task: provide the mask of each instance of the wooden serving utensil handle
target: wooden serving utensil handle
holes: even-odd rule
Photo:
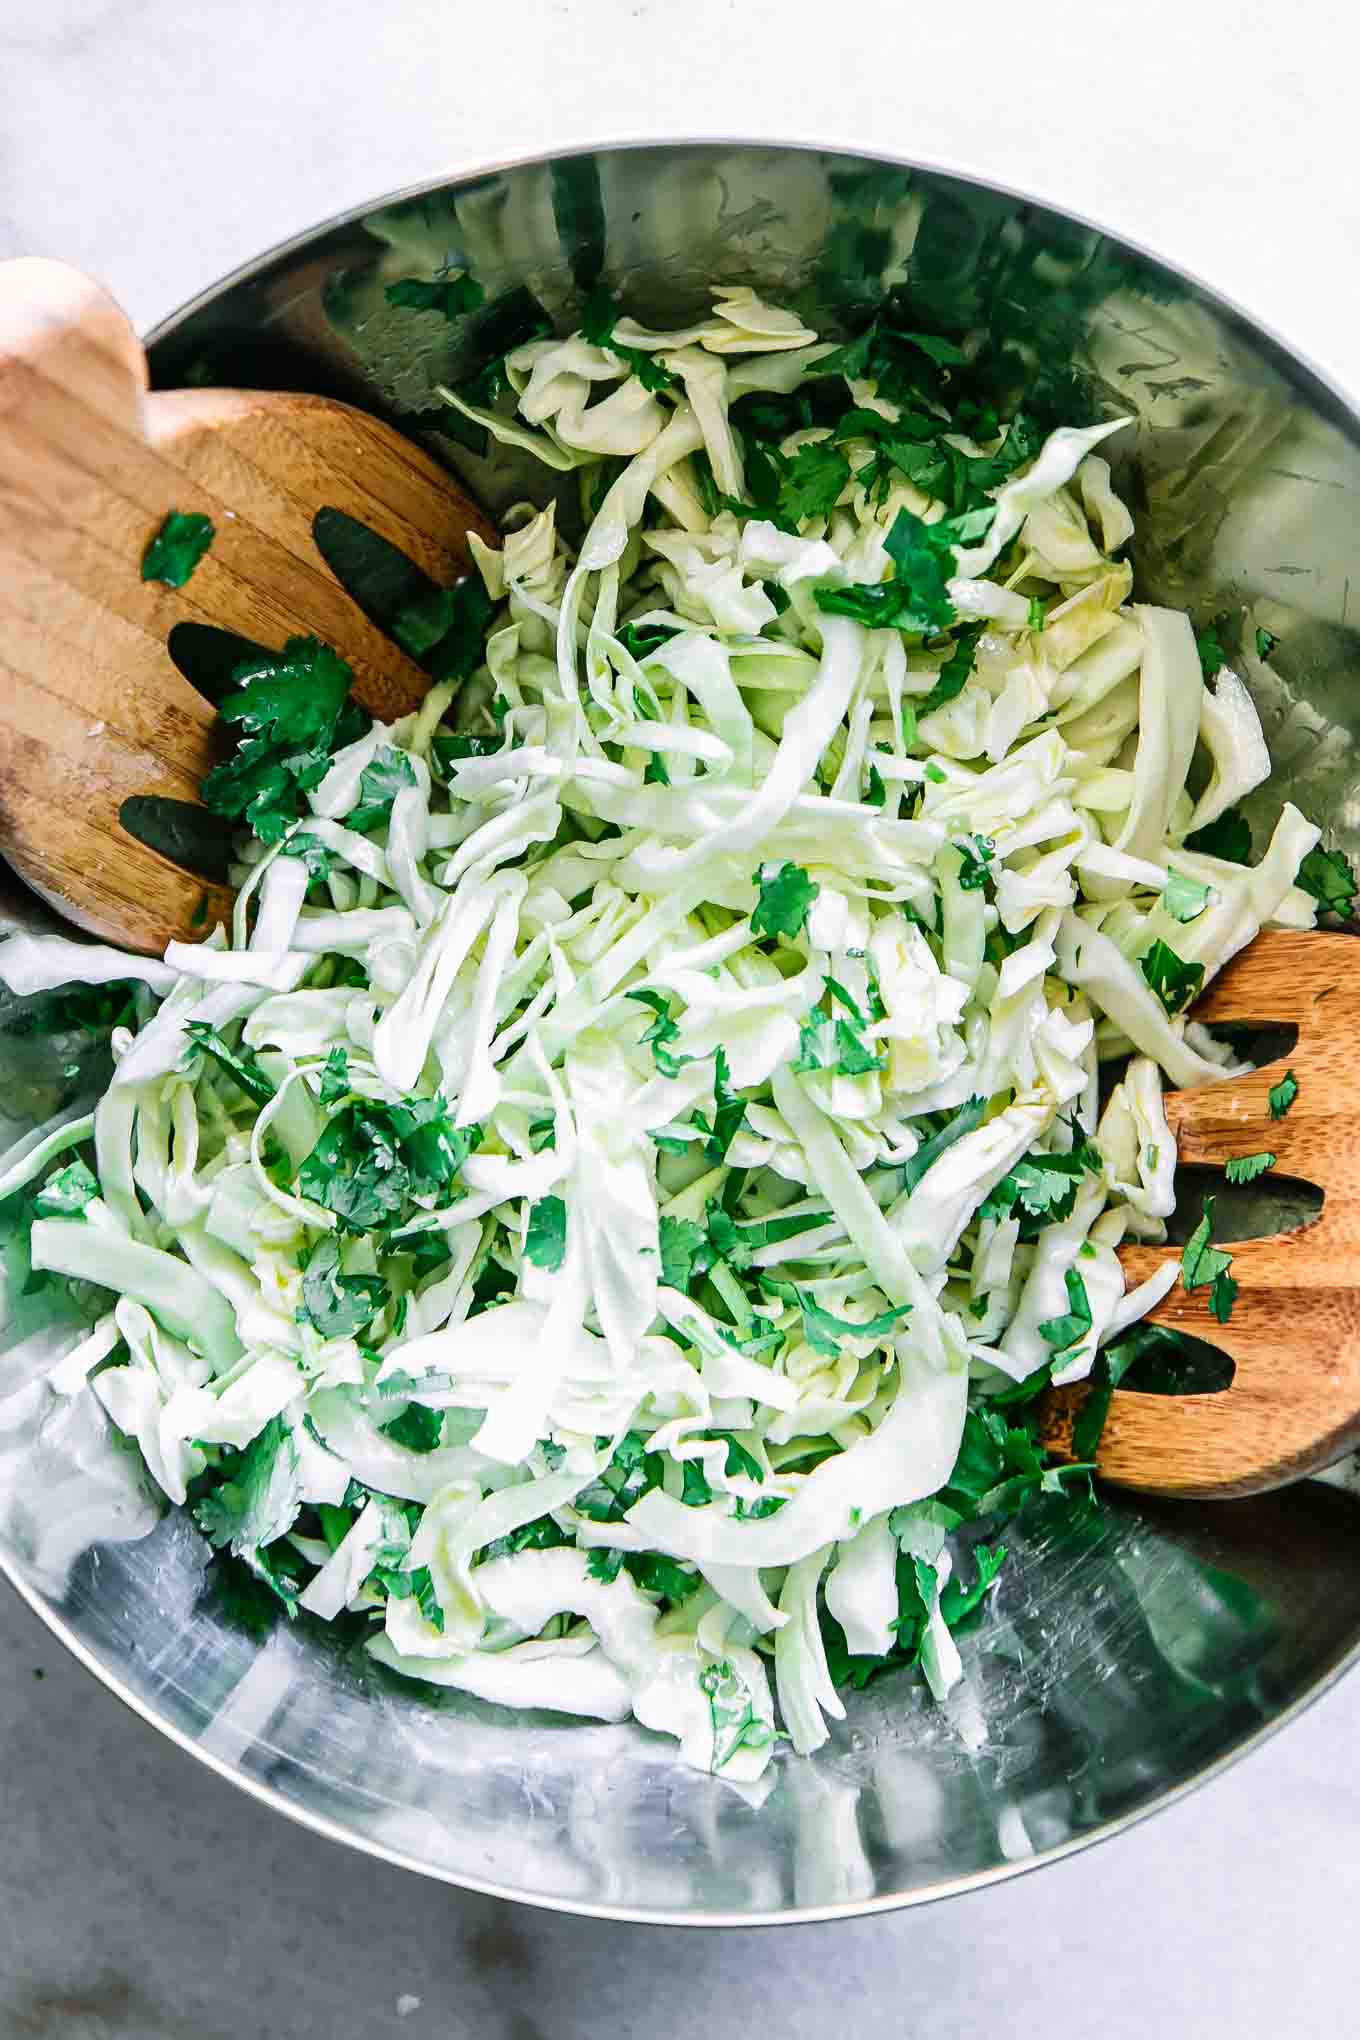
[[[468,530],[494,543],[494,529],[443,469],[389,426],[349,406],[303,395],[207,390],[149,393],[146,357],[126,317],[100,285],[54,261],[23,259],[0,264],[0,847],[19,873],[69,919],[102,938],[151,953],[215,920],[229,907],[229,892],[191,876],[129,835],[118,819],[124,800],[142,794],[192,801],[214,754],[213,709],[179,673],[165,649],[170,627],[185,620],[213,625],[273,647],[298,634],[319,636],[350,662],[359,699],[384,720],[409,711],[427,688],[428,677],[370,623],[326,567],[311,535],[315,512],[330,506],[362,521],[446,587],[469,571]],[[182,589],[140,578],[144,548],[170,511],[206,514],[215,529],[211,547]]]

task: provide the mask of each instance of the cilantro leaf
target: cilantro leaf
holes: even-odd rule
[[[916,707],[917,717],[928,716],[954,699],[961,693],[972,671],[982,631],[980,627],[972,627],[961,632],[955,640],[949,656],[940,668],[935,685]]]
[[[759,935],[796,937],[806,925],[809,909],[819,896],[820,887],[810,880],[804,868],[790,861],[777,868],[772,864],[765,864],[752,876],[759,889],[758,902],[751,915],[752,931]]]
[[[745,1103],[731,1087],[725,1048],[719,1047],[714,1056],[714,1090],[715,1102],[713,1118],[704,1147],[705,1158],[714,1166],[723,1162],[734,1138],[743,1123],[745,1112]]]
[[[1089,1379],[1090,1388],[1074,1423],[1072,1445],[1074,1457],[1082,1461],[1095,1461],[1114,1391],[1137,1355],[1138,1347],[1136,1340],[1125,1340],[1097,1352]]]
[[[849,616],[871,628],[889,626],[923,634],[950,628],[958,619],[947,592],[947,582],[954,570],[953,545],[960,535],[952,519],[929,525],[906,509],[900,510],[884,544],[894,568],[894,580],[877,584],[853,584],[843,587],[818,587],[815,592],[816,603],[824,612]]]
[[[629,347],[616,341],[613,330],[620,313],[618,302],[602,281],[591,292],[581,314],[580,330],[586,340],[615,354],[649,391],[656,392],[677,385],[679,376],[648,350]]]
[[[860,1038],[851,1022],[838,1018],[830,1020],[815,1011],[808,1021],[800,1023],[798,1055],[793,1065],[795,1072],[822,1071],[854,1076],[883,1070],[886,1059],[872,1053]]]
[[[358,801],[345,817],[345,825],[361,834],[388,819],[397,793],[404,787],[417,784],[417,779],[409,754],[392,746],[382,746],[364,769],[360,780]]]
[[[1183,924],[1191,922],[1204,912],[1212,893],[1212,888],[1169,868],[1167,878],[1161,894],[1161,904],[1172,918]]]
[[[1182,1249],[1182,1282],[1187,1292],[1203,1286],[1210,1286],[1209,1310],[1219,1322],[1228,1322],[1238,1286],[1228,1273],[1233,1255],[1210,1245],[1214,1199],[1205,1197],[1202,1220]]]
[[[1251,827],[1236,808],[1230,807],[1213,821],[1184,838],[1186,848],[1204,855],[1239,864],[1249,863],[1252,851]]]
[[[452,588],[441,588],[406,603],[390,622],[391,635],[438,682],[457,682],[466,679],[482,663],[487,633],[494,607],[479,574],[470,574]],[[445,738],[445,742],[476,743],[476,739]],[[480,755],[475,751],[463,751],[460,755]]]
[[[946,1624],[951,1630],[958,1627],[978,1609],[994,1584],[1007,1555],[1007,1548],[1003,1543],[992,1547],[980,1542],[972,1551],[976,1577],[971,1585],[965,1587],[957,1574],[951,1577],[940,1592],[940,1610]]]
[[[761,1483],[765,1476],[759,1463],[732,1431],[709,1431],[705,1436],[726,1443],[725,1473],[729,1478],[744,1476]]]
[[[1268,1151],[1260,1151],[1249,1155],[1227,1159],[1225,1172],[1228,1183],[1245,1184],[1252,1182],[1275,1166],[1276,1156]]]
[[[447,1187],[481,1137],[480,1128],[454,1129],[441,1097],[386,1105],[360,1100],[337,1111],[298,1170],[297,1185],[300,1192],[334,1213],[344,1227],[359,1232],[390,1229],[399,1220],[410,1198],[430,1195]]]
[[[947,1124],[921,1144],[903,1166],[901,1194],[905,1195],[915,1188],[932,1164],[957,1140],[981,1124],[988,1102],[985,1098],[975,1096],[967,1100]]]
[[[453,276],[438,276],[432,280],[403,278],[387,285],[384,292],[387,303],[394,307],[436,312],[451,322],[484,304],[485,292],[471,275],[464,273]]]
[[[1268,1095],[1269,1109],[1272,1118],[1278,1120],[1286,1116],[1298,1096],[1299,1086],[1294,1073],[1291,1068],[1278,1083],[1270,1088]]]
[[[326,1106],[338,1103],[351,1089],[347,1052],[342,1046],[337,1045],[330,1050],[321,1074],[319,1094],[320,1102]]]
[[[1083,1139],[1069,1153],[1030,1151],[991,1191],[980,1207],[981,1215],[995,1219],[1010,1217],[1019,1208],[1021,1241],[1033,1240],[1046,1225],[1061,1223],[1072,1214],[1082,1174],[1100,1174],[1102,1166],[1100,1152]]]
[[[674,1055],[667,1044],[679,1037],[679,1027],[670,1014],[669,1001],[665,994],[650,989],[641,988],[628,991],[625,995],[648,1007],[656,1017],[640,1038],[640,1045],[651,1046],[655,1066],[659,1074],[668,1078],[676,1076],[681,1068],[694,1061],[695,1057]]]
[[[668,1213],[660,1218],[659,1241],[662,1283],[684,1293],[708,1265],[707,1242],[704,1228],[694,1221],[676,1218]]]
[[[805,1341],[814,1351],[829,1356],[837,1355],[845,1338],[884,1340],[892,1335],[900,1320],[910,1314],[910,1304],[895,1307],[861,1322],[855,1322],[837,1317],[818,1303],[809,1292],[798,1285],[765,1275],[762,1279],[764,1287],[788,1301],[796,1303],[801,1315]]]
[[[579,1493],[572,1504],[577,1513],[595,1521],[613,1522],[621,1520],[640,1497],[663,1483],[665,1460],[662,1454],[649,1452],[644,1435],[631,1430],[619,1441],[609,1464],[598,1478]]]
[[[1219,616],[1195,635],[1195,642],[1204,678],[1211,679],[1227,664],[1227,655],[1218,636],[1220,626],[1227,620],[1225,616]]]
[[[320,782],[328,769],[332,750],[356,738],[367,725],[363,713],[347,700],[352,674],[347,664],[315,638],[290,638],[282,653],[251,656],[235,669],[235,686],[218,707],[221,720],[242,728],[233,756],[210,770],[203,783],[203,801],[213,811],[247,822],[261,841],[278,842],[305,809],[304,794]]]
[[[604,1583],[612,1582],[619,1574],[623,1566],[624,1552],[620,1549],[607,1546],[595,1546],[590,1549],[587,1556],[587,1573],[591,1579]]]
[[[1204,965],[1198,962],[1188,963],[1165,943],[1158,938],[1140,960],[1140,970],[1170,1016],[1178,1013],[1193,999],[1204,976]]]
[[[699,1582],[696,1574],[688,1570],[679,1562],[662,1553],[625,1553],[623,1563],[636,1585],[644,1591],[653,1593],[674,1604],[682,1602],[694,1591]]]
[[[685,1506],[703,1506],[713,1501],[715,1496],[700,1461],[688,1459],[682,1462],[682,1490],[680,1499]]]
[[[779,481],[779,504],[782,519],[795,528],[805,521],[828,517],[850,477],[849,464],[829,441],[803,444],[788,460],[782,460]]]
[[[86,1164],[77,1158],[54,1172],[41,1187],[34,1200],[34,1211],[38,1217],[65,1217],[78,1215],[99,1192],[98,1181]]]
[[[380,1427],[383,1435],[398,1445],[415,1452],[423,1454],[434,1450],[440,1445],[443,1429],[443,1412],[414,1402],[396,1418]]]
[[[216,1549],[228,1547],[285,1602],[290,1614],[296,1613],[296,1592],[291,1581],[277,1569],[267,1548],[286,1535],[296,1520],[302,1505],[298,1454],[290,1426],[280,1417],[273,1417],[235,1461],[229,1474],[194,1506],[195,1520]]]
[[[217,1030],[208,1023],[200,1021],[187,1021],[184,1029],[194,1046],[209,1057],[228,1073],[244,1093],[260,1106],[268,1104],[276,1096],[276,1087],[264,1071],[255,1055],[248,1048],[231,1049]]]
[[[1327,850],[1316,844],[1301,861],[1295,881],[1298,887],[1318,902],[1321,911],[1335,914],[1343,918],[1351,918],[1357,887],[1355,874],[1346,856],[1339,850]]]
[[[562,1266],[566,1250],[566,1207],[563,1199],[556,1195],[549,1195],[539,1200],[531,1207],[524,1250],[526,1258],[535,1265],[548,1271],[555,1271]]]
[[[1092,1317],[1088,1294],[1082,1277],[1075,1267],[1068,1267],[1064,1277],[1069,1309],[1062,1316],[1039,1323],[1038,1330],[1045,1341],[1057,1349],[1055,1359],[1060,1364],[1072,1358],[1092,1329]]]
[[[387,1303],[387,1285],[379,1275],[347,1275],[340,1272],[340,1243],[333,1234],[327,1234],[312,1249],[303,1268],[301,1312],[325,1339],[349,1338],[359,1330]]]
[[[1257,627],[1255,634],[1255,645],[1258,658],[1264,662],[1270,659],[1279,642],[1279,637],[1263,627]]]
[[[171,588],[180,588],[186,584],[212,544],[215,534],[214,524],[205,514],[171,511],[146,546],[141,560],[141,577],[143,581],[158,581]]]
[[[979,835],[961,839],[956,845],[962,860],[957,882],[962,890],[980,890],[992,875],[991,867],[995,853],[994,839]]]
[[[679,634],[675,627],[660,625],[647,625],[630,622],[619,626],[614,635],[618,643],[640,664],[662,645]]]

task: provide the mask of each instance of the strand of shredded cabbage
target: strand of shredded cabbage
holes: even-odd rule
[[[823,1646],[818,1595],[859,1658],[893,1649],[902,1556],[924,1560],[923,1671],[941,1696],[962,1674],[939,1598],[954,1560],[934,1495],[950,1481],[969,1407],[1046,1369],[1072,1381],[1167,1285],[1125,1296],[1116,1245],[1164,1235],[1175,1159],[1161,1088],[1219,1079],[1229,1061],[1205,1031],[1167,1012],[1138,963],[1158,939],[1209,977],[1265,923],[1312,924],[1294,873],[1319,831],[1288,806],[1254,869],[1186,850],[1182,842],[1266,777],[1269,761],[1248,690],[1227,670],[1209,690],[1184,616],[1130,601],[1129,517],[1095,448],[1121,421],[1058,433],[1001,489],[982,544],[957,548],[948,594],[960,621],[983,624],[969,681],[952,701],[917,714],[953,644],[823,611],[816,591],[892,578],[885,542],[901,509],[932,523],[945,509],[903,479],[871,493],[854,477],[872,449],[852,441],[840,500],[795,533],[703,505],[696,454],[728,497],[741,496],[744,454],[728,406],[753,389],[797,390],[825,351],[793,315],[733,290],[684,333],[616,329],[677,379],[658,393],[582,335],[531,342],[507,358],[515,414],[457,406],[600,497],[575,551],[548,510],[521,507],[499,552],[472,544],[495,614],[481,669],[452,711],[471,744],[440,745],[449,692],[338,754],[297,830],[330,853],[327,874],[252,842],[235,926],[150,963],[90,945],[16,935],[0,951],[0,974],[15,991],[138,977],[152,1017],[116,1037],[113,1084],[94,1110],[0,1159],[7,1195],[93,1139],[99,1195],[32,1226],[33,1264],[102,1284],[115,1298],[51,1379],[54,1394],[95,1394],[174,1504],[222,1467],[269,1489],[252,1534],[288,1554],[306,1611],[368,1616],[373,1656],[399,1671],[513,1707],[637,1721],[678,1740],[685,1761],[751,1783],[784,1733],[808,1753],[842,1712]],[[345,1103],[439,1097],[480,1143],[401,1237],[350,1228],[298,1189],[295,1170]],[[1090,1159],[1069,1214],[1033,1236],[981,1206],[1023,1156],[1068,1153],[1079,1140]],[[385,1282],[383,1307],[349,1336],[323,1336],[302,1305],[309,1256],[334,1238],[339,1274]],[[410,779],[379,826],[347,829],[364,768],[386,751],[408,759]],[[255,1056],[275,1095],[261,1108],[184,1031],[195,1020]],[[758,928],[760,900],[793,865],[812,892],[794,933]],[[1070,1271],[1081,1274],[1091,1323],[1058,1357],[1042,1329],[1068,1309]],[[1203,887],[1204,910],[1187,924],[1162,899],[1172,868]],[[690,1296],[672,1250],[708,1231],[711,1268]],[[1132,1057],[1097,1121],[1097,1057]],[[1198,802],[1186,790],[1197,745],[1211,768]],[[852,385],[855,403],[895,415],[870,384]],[[783,443],[786,456],[829,435],[811,427]],[[430,1412],[418,1450],[400,1419]],[[321,1091],[343,1050],[342,1099]]]

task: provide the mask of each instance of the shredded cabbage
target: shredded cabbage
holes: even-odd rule
[[[1183,1014],[1189,995],[1269,919],[1312,920],[1294,877],[1319,832],[1289,808],[1256,869],[1184,843],[1264,778],[1269,759],[1245,684],[1225,667],[1207,690],[1185,617],[1130,601],[1129,515],[1096,448],[1122,420],[1040,435],[969,400],[967,355],[920,335],[898,336],[891,377],[862,342],[840,354],[748,290],[723,289],[698,324],[662,333],[622,319],[514,351],[499,401],[448,393],[461,413],[580,485],[585,530],[573,545],[552,510],[517,510],[503,551],[474,548],[489,619],[477,668],[401,723],[345,733],[280,844],[242,840],[236,924],[151,963],[56,937],[10,939],[0,975],[16,993],[138,979],[140,1024],[113,1030],[114,1078],[92,1115],[69,1115],[0,1156],[0,1189],[31,1200],[33,1269],[94,1287],[99,1321],[50,1377],[54,1394],[95,1396],[161,1488],[292,1611],[364,1617],[386,1666],[506,1705],[638,1720],[723,1777],[754,1780],[783,1735],[810,1752],[844,1711],[837,1685],[914,1661],[939,1695],[965,1674],[953,1629],[989,1588],[1001,1555],[963,1533],[1027,1480],[1005,1456],[1040,1385],[1079,1378],[1166,1283],[1124,1295],[1119,1236],[1163,1237],[1176,1163],[1161,1091],[1220,1078],[1226,1058]],[[1097,1122],[1097,1059],[1137,1050]]]

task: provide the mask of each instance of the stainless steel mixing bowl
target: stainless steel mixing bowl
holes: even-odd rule
[[[402,1687],[304,1624],[255,1639],[205,1583],[206,1549],[189,1522],[158,1512],[86,1398],[58,1407],[41,1381],[42,1366],[72,1338],[9,1246],[0,1356],[0,1562],[22,1596],[100,1679],[165,1733],[271,1806],[349,1844],[459,1884],[584,1914],[703,1924],[815,1918],[901,1904],[981,1885],[1069,1851],[1162,1806],[1287,1720],[1360,1655],[1356,1501],[1316,1482],[1254,1502],[1150,1508],[1112,1498],[1096,1517],[1054,1503],[1006,1533],[1015,1554],[983,1625],[966,1644],[967,1683],[940,1709],[907,1676],[850,1696],[848,1718],[813,1761],[779,1760],[764,1802],[672,1762],[669,1745],[642,1730],[511,1715],[460,1696]],[[460,329],[385,304],[384,281],[467,260],[493,299],[525,285],[562,322],[601,267],[635,307],[683,318],[713,279],[749,281],[832,328],[855,322],[886,288],[904,280],[930,311],[990,326],[1000,364],[1023,365],[1058,410],[1101,401],[1136,413],[1122,475],[1138,512],[1141,590],[1225,623],[1257,691],[1282,786],[1346,837],[1354,819],[1359,708],[1348,545],[1360,497],[1360,432],[1345,403],[1281,345],[1198,286],[1070,219],[998,192],[900,166],[785,147],[677,145],[530,162],[394,200],[306,236],[208,293],[154,336],[156,379],[283,385],[347,395],[426,435],[495,509],[543,479],[490,465],[449,438],[432,386],[464,365]],[[4,1112],[22,1124],[52,1111],[81,1079],[0,1011]],[[1257,626],[1280,639],[1270,666],[1254,657]]]

